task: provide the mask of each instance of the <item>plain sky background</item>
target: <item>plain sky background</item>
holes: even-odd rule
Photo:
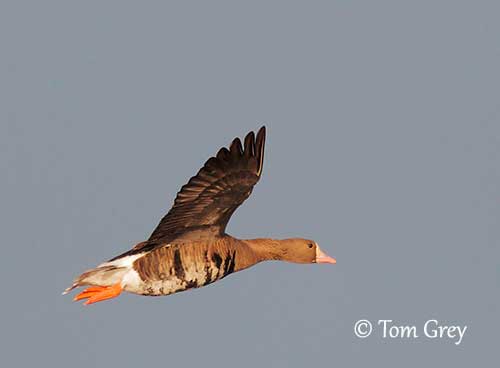
[[[293,367],[432,366],[467,367],[498,362],[500,287],[500,7],[496,1],[470,1],[204,2],[51,1],[37,2],[3,1],[0,6],[0,217],[2,242],[0,340],[1,366],[108,367],[148,366]],[[234,215],[227,232],[241,238],[302,236],[314,239],[339,262],[334,266],[298,265],[273,262],[261,264],[202,289],[156,299],[128,294],[87,308],[60,294],[76,275],[146,239],[170,206],[178,189],[222,146],[264,124],[269,128],[264,173],[252,196]],[[360,318],[392,320],[421,328],[429,318],[469,327],[460,347],[447,340],[383,340],[378,332],[363,341],[354,336],[353,325]]]

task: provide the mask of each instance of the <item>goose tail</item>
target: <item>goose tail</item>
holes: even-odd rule
[[[88,270],[76,278],[71,286],[65,289],[62,294],[64,295],[68,293],[77,287],[90,285],[93,286],[100,286],[105,287],[115,285],[120,283],[123,277],[128,270],[128,267],[121,267],[113,265],[103,265],[96,268]]]

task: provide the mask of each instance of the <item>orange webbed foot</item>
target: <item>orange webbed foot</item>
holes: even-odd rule
[[[121,294],[122,288],[120,284],[116,284],[111,286],[106,287],[100,286],[93,286],[86,289],[74,297],[73,301],[76,301],[88,298],[88,300],[83,304],[87,305],[113,298]]]

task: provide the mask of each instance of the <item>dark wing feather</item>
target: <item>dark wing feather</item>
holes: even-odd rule
[[[224,148],[220,149],[216,156],[208,159],[203,167],[179,191],[172,207],[153,232],[147,243],[160,244],[168,241],[188,231],[203,228],[210,228],[222,234],[232,214],[250,195],[254,186],[260,178],[263,166],[265,135],[265,127],[261,127],[256,137],[253,132],[248,133],[244,140],[243,147],[239,138],[235,138],[228,149]]]

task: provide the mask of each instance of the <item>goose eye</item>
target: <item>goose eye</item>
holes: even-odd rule
[[[311,243],[309,243],[308,246],[309,248],[313,248],[313,244]]]

